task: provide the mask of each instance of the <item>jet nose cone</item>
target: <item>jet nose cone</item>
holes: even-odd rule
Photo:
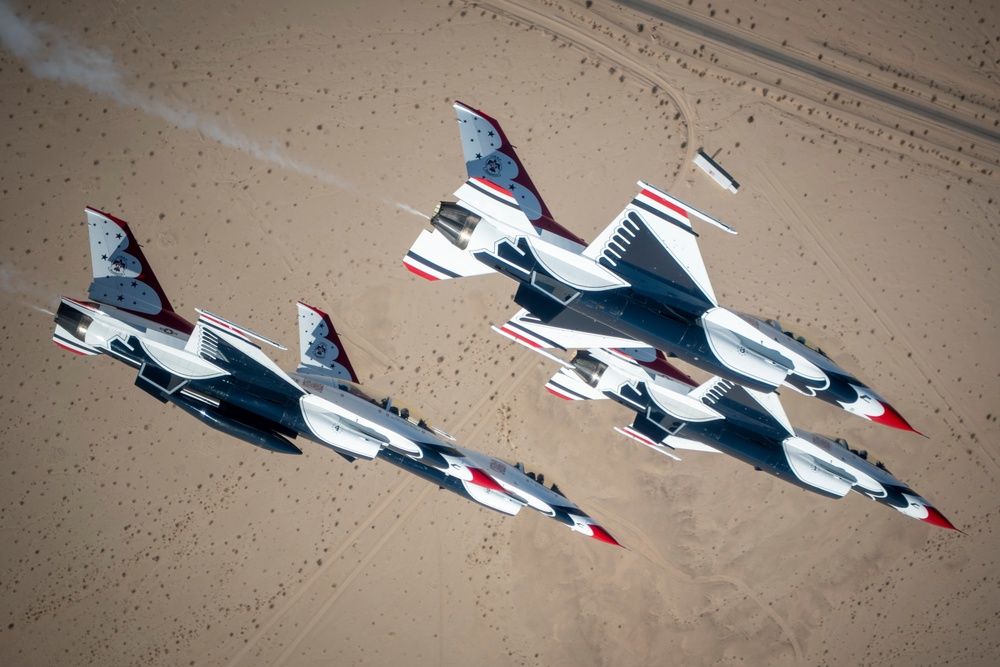
[[[925,522],[942,528],[959,531],[956,527],[935,508],[931,506],[926,506],[925,508],[929,515],[921,520]]]
[[[622,545],[615,540],[608,532],[598,525],[594,524],[590,524],[589,526],[592,532],[592,537],[605,543],[621,547]]]
[[[879,415],[867,415],[870,420],[877,423],[902,430],[916,433],[923,436],[923,434],[913,428],[909,424],[891,405],[881,400],[876,401],[883,408],[883,412]]]

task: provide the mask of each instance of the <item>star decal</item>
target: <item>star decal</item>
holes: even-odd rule
[[[123,301],[124,300],[124,296],[120,294],[117,296],[117,300],[119,301]]]
[[[121,239],[123,235],[119,232],[116,236],[117,239]]]
[[[107,255],[105,254],[101,256],[102,261],[103,260],[107,260]]]
[[[482,154],[480,153],[476,153],[476,159],[480,159],[482,158]]]
[[[131,283],[131,287],[137,287],[137,283],[136,281],[132,281]]]
[[[495,136],[495,132],[491,130],[491,131],[488,132],[488,136],[490,137],[494,137]]]

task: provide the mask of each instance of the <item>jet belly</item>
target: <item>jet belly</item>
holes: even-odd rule
[[[605,294],[588,293],[567,306],[573,310],[616,331],[626,337],[641,341],[662,351],[669,356],[675,356],[703,370],[756,390],[767,392],[773,391],[779,382],[774,382],[779,372],[781,379],[785,377],[784,369],[770,374],[758,372],[750,375],[723,362],[714,351],[704,328],[693,322],[689,323],[684,321],[686,314],[664,312],[668,309],[644,298],[623,300],[621,295],[610,292]],[[772,363],[765,363],[767,369],[776,368]],[[518,301],[519,305],[531,310],[530,306]],[[761,365],[755,358],[755,370]]]
[[[295,372],[294,378],[304,390],[326,404],[324,408],[339,417],[345,425],[361,432],[371,439],[378,440],[406,455],[420,457],[423,450],[415,443],[419,440],[438,440],[437,436],[431,432],[418,426],[370,401]]]
[[[404,470],[424,479],[460,496],[474,501],[496,511],[509,515],[516,515],[524,505],[505,494],[471,484],[390,449],[383,449],[378,457],[383,459]]]
[[[835,480],[819,476],[827,471],[819,471],[811,477],[802,473],[806,461],[792,460],[778,442],[760,440],[739,429],[730,429],[724,426],[720,429],[704,431],[700,438],[691,432],[699,430],[694,424],[685,428],[683,432],[685,436],[709,444],[724,453],[753,466],[757,470],[766,472],[796,486],[823,496],[837,498],[842,497],[851,487],[850,483],[844,489],[839,478]]]

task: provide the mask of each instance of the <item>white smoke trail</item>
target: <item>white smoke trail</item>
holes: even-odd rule
[[[53,295],[54,291],[39,285],[25,278],[22,272],[13,265],[0,263],[0,292],[20,298],[20,304],[54,316],[54,314],[32,302],[51,303],[58,303],[58,297]]]
[[[406,204],[399,202],[390,202],[399,209],[417,216],[419,216],[429,220],[431,217],[414,208]]]
[[[128,87],[110,55],[76,43],[71,36],[62,33],[52,26],[18,17],[10,5],[0,0],[0,45],[15,56],[25,61],[30,72],[38,78],[81,86],[93,93],[109,97],[122,106],[136,108],[179,128],[194,130],[224,146],[250,154],[259,159],[291,170],[345,190],[359,191],[354,184],[336,175],[292,158],[273,145],[262,145],[234,129],[227,129],[187,108],[171,105],[144,95]],[[415,215],[428,217],[409,206],[379,197],[383,202]]]
[[[25,302],[22,304],[37,311],[52,317],[55,317],[55,313],[54,313],[47,309]]]

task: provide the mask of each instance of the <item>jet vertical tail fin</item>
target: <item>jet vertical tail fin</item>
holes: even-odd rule
[[[297,372],[319,374],[351,381],[357,383],[358,378],[329,316],[324,312],[301,301],[297,303],[298,310],[300,345],[300,362]]]
[[[488,180],[513,193],[521,209],[536,228],[555,235],[584,247],[586,242],[560,225],[555,221],[498,122],[482,112],[457,101],[453,104],[458,118],[463,150],[469,178],[480,178]]]
[[[89,289],[89,299],[131,313],[160,325],[164,328],[189,333],[193,330],[193,325],[175,313],[166,295],[128,225],[125,221],[87,206],[85,210],[87,214],[92,258],[93,280]]]

